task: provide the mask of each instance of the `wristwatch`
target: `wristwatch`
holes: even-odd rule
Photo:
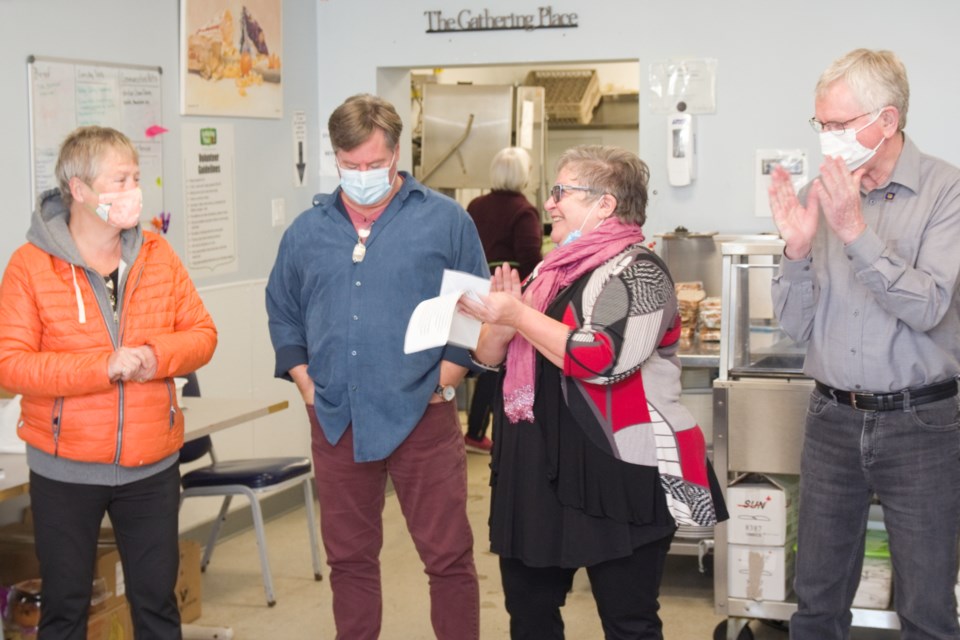
[[[437,394],[445,401],[449,401],[453,400],[456,394],[456,390],[454,386],[450,385],[438,385],[433,392]]]

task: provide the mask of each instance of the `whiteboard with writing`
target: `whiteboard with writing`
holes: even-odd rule
[[[143,214],[148,220],[163,212],[161,78],[161,68],[153,67],[35,57],[31,56],[28,61],[31,151],[31,191],[34,202],[41,192],[57,186],[55,167],[60,145],[67,135],[78,126],[97,125],[115,128],[128,136],[138,150],[144,203]]]

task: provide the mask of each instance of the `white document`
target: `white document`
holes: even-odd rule
[[[449,344],[472,349],[476,348],[482,323],[477,320],[456,312],[456,305],[461,296],[466,295],[477,301],[479,296],[489,293],[490,283],[488,279],[478,277],[468,273],[444,269],[440,295],[422,302],[416,307],[410,319],[405,336],[404,353],[408,354]]]

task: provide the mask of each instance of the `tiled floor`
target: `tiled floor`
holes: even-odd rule
[[[203,579],[203,614],[197,624],[230,627],[236,639],[333,639],[335,635],[332,619],[329,583],[313,581],[304,508],[270,520],[266,532],[278,603],[271,609],[265,604],[254,534],[250,531],[221,542]],[[384,549],[381,557],[384,587],[384,620],[381,638],[385,640],[427,640],[434,637],[430,625],[426,577],[405,527],[396,499],[391,496],[386,503]],[[724,619],[714,614],[712,579],[699,573],[695,556],[669,556],[661,599],[665,638],[669,640],[713,639],[714,628]],[[503,607],[496,556],[484,550],[488,499],[488,456],[469,454],[469,512],[476,539],[476,557],[481,589],[481,633],[483,640],[508,639],[508,619]],[[563,612],[568,637],[572,640],[602,639],[602,635],[586,576],[579,572]],[[787,640],[787,633],[754,620],[750,625],[756,640]],[[894,631],[856,630],[852,638],[863,640],[898,638]]]

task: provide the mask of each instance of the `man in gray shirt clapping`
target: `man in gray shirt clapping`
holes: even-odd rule
[[[858,49],[837,60],[822,74],[815,92],[815,117],[809,121],[819,136],[824,159],[819,176],[797,196],[784,169],[775,169],[769,193],[774,220],[785,243],[784,256],[772,286],[775,311],[785,333],[807,346],[804,372],[816,381],[807,416],[802,462],[796,582],[799,609],[790,622],[791,638],[823,640],[848,637],[852,603],[860,578],[869,505],[874,493],[882,504],[896,580],[896,606],[903,638],[960,638],[954,589],[957,580],[960,521],[960,427],[958,423],[957,376],[960,371],[960,305],[956,296],[960,266],[960,170],[921,152],[903,132],[910,95],[905,69],[893,52]]]

